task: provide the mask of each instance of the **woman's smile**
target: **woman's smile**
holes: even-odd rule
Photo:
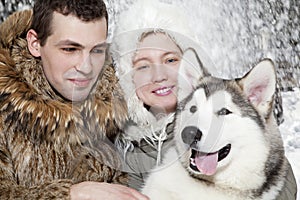
[[[159,96],[166,96],[172,93],[173,92],[172,89],[176,86],[170,86],[166,87],[161,87],[157,89],[152,91],[152,93],[153,93]]]

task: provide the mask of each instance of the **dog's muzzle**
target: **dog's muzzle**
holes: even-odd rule
[[[194,171],[195,172],[199,172],[206,175],[212,175],[216,173],[218,162],[219,162],[226,158],[230,152],[231,148],[231,144],[227,144],[222,148],[217,151],[211,152],[202,152],[198,151],[199,147],[198,149],[197,143],[201,140],[203,134],[202,133],[197,127],[193,126],[187,126],[182,130],[181,135],[183,142],[188,145],[191,149],[190,166],[189,164],[190,169]]]
[[[202,134],[202,133],[197,127],[193,126],[188,126],[183,129],[181,134],[183,142],[188,145],[192,148],[196,148],[197,142],[201,140]]]

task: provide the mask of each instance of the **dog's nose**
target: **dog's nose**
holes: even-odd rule
[[[193,126],[188,126],[184,128],[181,134],[183,142],[186,144],[190,145],[190,146],[197,143],[197,142],[201,140],[202,134],[202,133],[197,127]]]

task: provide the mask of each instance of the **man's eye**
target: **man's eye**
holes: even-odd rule
[[[98,48],[94,49],[90,52],[94,53],[101,54],[105,53],[105,50],[103,49],[96,49]]]
[[[228,115],[232,113],[231,111],[226,108],[224,108],[220,109],[217,113],[217,115]]]
[[[62,48],[63,51],[69,52],[73,52],[77,50],[76,48],[68,47],[66,48]]]

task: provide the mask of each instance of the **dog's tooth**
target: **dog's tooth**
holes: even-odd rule
[[[196,166],[195,161],[195,159],[191,158],[190,157],[190,161],[191,165]]]

